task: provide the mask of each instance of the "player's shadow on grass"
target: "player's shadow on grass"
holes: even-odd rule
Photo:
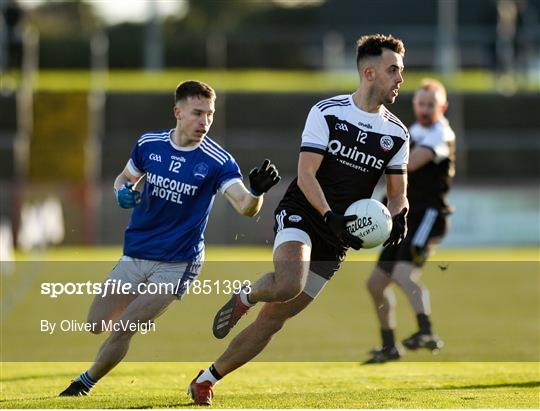
[[[30,402],[49,401],[53,401],[73,405],[75,401],[77,406],[84,406],[84,408],[98,408],[107,409],[118,408],[116,405],[98,404],[92,402],[97,397],[58,397],[56,394],[51,396],[45,396],[15,399],[1,399],[0,404],[8,405],[17,405],[13,408],[25,408],[20,406],[20,401]],[[196,404],[191,400],[185,400],[187,401],[171,402],[164,402],[158,403],[154,401],[144,405],[144,403],[131,406],[123,407],[125,409],[139,409],[162,408],[196,408],[200,409],[200,406]],[[50,403],[44,404],[45,408],[51,405]],[[89,406],[88,402],[92,403]],[[106,397],[103,395],[102,399]]]
[[[166,401],[164,400],[160,402],[150,402],[147,404],[143,403],[124,408],[127,410],[137,409],[156,408],[196,408],[200,409],[202,407],[194,403],[193,400],[177,401],[179,402],[170,401]]]
[[[525,382],[514,382],[495,384],[481,384],[461,386],[454,385],[450,386],[445,386],[431,389],[435,390],[444,390],[467,389],[481,389],[504,388],[535,388],[540,387],[540,381],[529,381]]]
[[[50,396],[28,397],[21,398],[1,399],[0,400],[0,404],[18,403],[22,401],[28,402],[50,400],[60,398],[56,395],[52,395]],[[25,408],[23,407],[17,407],[20,408]]]
[[[165,402],[159,403],[153,402],[147,405],[146,404],[142,405],[136,405],[128,407],[125,407],[125,409],[138,409],[161,408],[196,408],[200,410],[201,406],[196,404],[191,400],[185,400],[187,401],[175,402]]]
[[[72,378],[74,373],[61,373],[63,374],[58,374],[50,375],[52,374],[44,375],[28,375],[1,379],[2,382],[10,382],[23,381],[33,379],[49,379],[52,377],[61,377]]]

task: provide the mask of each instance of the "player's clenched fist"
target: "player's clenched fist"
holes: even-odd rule
[[[327,211],[324,216],[324,221],[335,235],[342,240],[342,241],[346,246],[351,247],[356,250],[362,248],[363,243],[362,239],[351,234],[347,229],[347,222],[355,221],[358,217],[355,215],[351,215],[345,216],[331,211]]]
[[[126,182],[122,187],[115,191],[117,201],[121,208],[127,209],[132,208],[138,205],[141,201],[141,193],[138,191],[133,189],[133,182]]]
[[[407,212],[407,208],[403,208],[399,213],[392,218],[392,230],[389,237],[383,245],[384,247],[389,246],[394,246],[400,244],[405,237],[407,233],[407,223],[406,218]]]
[[[270,163],[272,162],[268,159],[265,159],[261,167],[252,169],[249,174],[250,188],[251,193],[256,196],[260,196],[269,190],[280,181],[281,178],[275,165]]]

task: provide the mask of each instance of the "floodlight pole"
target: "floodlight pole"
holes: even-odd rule
[[[108,52],[109,44],[108,39],[104,31],[100,30],[91,37],[91,84],[88,96],[89,122],[89,134],[85,148],[85,175],[87,195],[85,195],[83,202],[85,235],[84,242],[89,243],[94,243],[98,240],[99,220],[102,201],[101,179],[102,157],[102,143],[105,132],[105,116],[106,86],[108,71]]]
[[[458,68],[459,64],[459,58],[457,52],[457,36],[458,32],[457,11],[457,0],[438,0],[438,18],[437,31],[436,54],[436,67],[438,72],[448,81],[454,75]]]
[[[346,52],[346,45],[344,37],[341,33],[333,31],[324,34],[323,41],[323,67],[326,71],[339,70],[343,70],[346,66],[346,60],[345,56]]]
[[[163,46],[162,23],[158,8],[159,5],[157,1],[148,1],[149,18],[146,25],[144,49],[144,66],[145,70],[152,71],[162,70],[163,66]]]
[[[39,32],[32,26],[28,25],[24,28],[23,35],[23,48],[21,78],[21,84],[17,92],[17,131],[14,145],[15,165],[15,174],[19,182],[25,181],[28,176],[29,170],[30,143],[33,130],[33,97],[37,73],[39,66]]]
[[[7,30],[6,25],[2,18],[0,18],[0,74],[7,70],[9,64],[8,59]],[[0,15],[3,14],[4,9],[6,5],[5,0],[0,0]],[[0,87],[3,87],[3,84],[0,84]]]
[[[206,49],[207,67],[214,69],[226,69],[227,63],[227,40],[225,32],[217,31],[213,31],[207,35],[206,40]]]

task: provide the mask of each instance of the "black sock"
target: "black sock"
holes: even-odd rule
[[[219,380],[223,378],[217,371],[214,365],[215,364],[212,364],[209,369],[210,373],[218,380]]]
[[[428,315],[424,314],[417,314],[417,320],[420,332],[420,333],[425,334],[431,334],[431,323]]]
[[[395,345],[394,332],[392,329],[385,330],[387,329],[381,329],[381,333],[383,345],[383,349],[388,348],[394,347]]]

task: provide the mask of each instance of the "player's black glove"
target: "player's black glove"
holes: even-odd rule
[[[333,211],[327,211],[324,216],[324,221],[335,235],[342,240],[345,245],[351,247],[356,250],[359,250],[363,245],[363,241],[359,238],[351,234],[347,229],[347,222],[353,221],[357,219],[357,215],[350,215],[346,216],[332,212]]]
[[[117,201],[120,206],[121,207],[126,209],[136,207],[141,201],[141,193],[138,191],[133,189],[134,184],[131,182],[126,182],[122,187],[117,190],[115,190],[116,196]]]
[[[269,190],[280,181],[281,178],[275,165],[270,163],[272,162],[268,159],[265,159],[261,167],[252,169],[249,174],[250,188],[251,193],[256,196],[259,196],[265,193]]]
[[[395,246],[401,243],[401,242],[405,237],[407,233],[407,225],[406,216],[408,209],[404,207],[401,211],[392,218],[392,229],[389,238],[384,242],[383,246]]]

